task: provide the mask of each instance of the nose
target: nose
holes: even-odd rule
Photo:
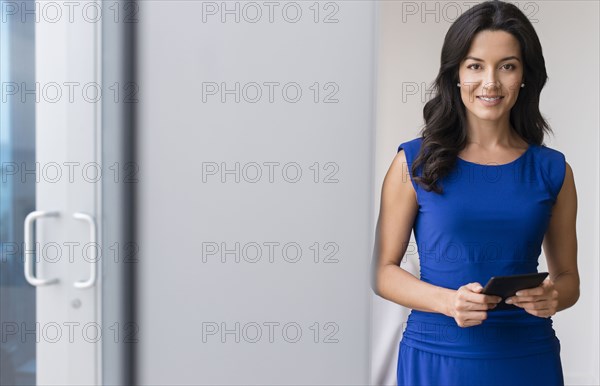
[[[486,73],[486,75],[484,79],[484,84],[483,86],[484,94],[490,94],[496,92],[500,87],[499,83],[498,83],[496,71],[494,68],[490,68]]]

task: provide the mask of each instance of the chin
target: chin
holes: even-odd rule
[[[505,114],[504,112],[491,112],[471,111],[471,114],[476,118],[480,120],[492,121],[496,121],[501,119]]]

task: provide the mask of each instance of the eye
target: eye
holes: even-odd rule
[[[508,70],[513,70],[517,67],[513,64],[509,64],[511,63],[503,65],[503,67],[507,66],[511,66],[512,67]]]
[[[473,66],[481,66],[477,63],[473,63],[475,64],[468,65],[467,68],[471,69]]]

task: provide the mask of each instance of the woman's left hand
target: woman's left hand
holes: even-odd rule
[[[506,303],[515,305],[524,309],[529,313],[535,316],[548,318],[556,314],[558,303],[558,292],[554,287],[554,283],[547,277],[540,286],[533,288],[521,290],[517,291],[517,295],[507,298]]]

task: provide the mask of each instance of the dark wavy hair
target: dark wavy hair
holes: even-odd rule
[[[450,172],[456,162],[457,155],[467,145],[467,135],[465,107],[461,99],[460,88],[456,87],[459,80],[459,65],[467,55],[474,37],[478,32],[486,30],[503,30],[513,35],[520,44],[526,87],[520,89],[518,97],[510,113],[510,123],[518,135],[530,144],[543,144],[545,132],[553,132],[539,110],[540,93],[548,78],[540,41],[530,21],[515,5],[501,1],[495,0],[481,3],[464,12],[451,26],[446,35],[442,49],[440,70],[432,86],[434,97],[425,104],[423,111],[425,124],[420,134],[423,139],[420,151],[411,168],[413,179],[427,190],[442,194],[443,190],[437,182]],[[423,166],[421,176],[416,173],[419,166]]]

